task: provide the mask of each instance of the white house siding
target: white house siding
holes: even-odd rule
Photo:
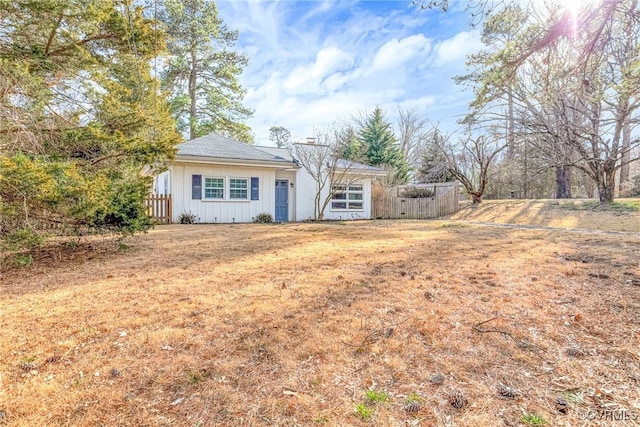
[[[171,194],[171,184],[170,175],[171,177],[170,171],[165,171],[156,176],[155,176],[153,184],[153,194],[162,195],[167,195]]]
[[[301,221],[315,218],[314,217],[314,198],[316,191],[316,183],[306,171],[304,168],[300,168],[297,173],[295,192],[296,194],[295,202],[296,212],[296,219]]]
[[[302,167],[298,172],[296,190],[296,207],[298,220],[306,220],[314,218],[314,199],[316,192],[316,181]],[[363,196],[364,202],[362,211],[332,211],[330,201],[324,212],[324,219],[329,220],[370,219],[371,215],[371,180],[368,176],[354,181],[353,184],[363,184]],[[328,184],[323,191],[321,200],[324,201],[330,190],[330,184]]]
[[[173,221],[177,222],[181,213],[190,213],[195,215],[198,223],[217,223],[252,222],[254,217],[261,213],[275,214],[275,184],[276,170],[257,166],[248,167],[200,164],[174,164],[171,168],[172,179]],[[246,178],[250,180],[253,176],[259,178],[259,200],[234,201],[228,200],[219,200],[213,201],[192,199],[192,175],[202,175],[203,183],[205,177],[225,177],[225,187],[228,187],[228,178]]]

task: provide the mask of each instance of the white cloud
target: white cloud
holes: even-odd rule
[[[436,64],[443,65],[455,62],[464,62],[467,55],[476,52],[484,46],[480,40],[480,34],[476,31],[463,31],[450,38],[438,43],[435,49],[437,55]]]
[[[373,70],[386,70],[395,68],[403,64],[412,59],[425,59],[430,50],[431,41],[422,34],[417,34],[399,40],[394,38],[384,44],[378,51],[373,61]]]
[[[354,59],[352,55],[336,47],[332,46],[318,52],[312,73],[315,77],[322,78],[334,71],[344,70],[352,66]]]
[[[398,103],[398,107],[405,109],[412,109],[423,110],[428,107],[436,105],[437,100],[435,96],[431,95],[427,96],[423,96],[416,98],[411,98],[404,101]]]
[[[301,138],[311,135],[314,128],[326,126],[338,119],[347,119],[361,111],[371,111],[377,104],[385,111],[389,120],[393,120],[398,107],[417,108],[435,121],[455,121],[455,116],[462,113],[469,97],[453,84],[451,76],[463,73],[464,56],[479,37],[464,30],[467,19],[454,14],[415,10],[394,2],[374,2],[349,0],[316,2],[302,1],[266,1],[218,0],[220,15],[229,28],[241,31],[237,47],[250,57],[249,65],[241,77],[241,83],[248,89],[244,104],[255,110],[255,116],[246,122],[254,130],[257,144],[268,144],[269,126],[282,125]]]
[[[328,77],[324,80],[323,85],[328,92],[333,92],[343,87],[348,82],[352,79],[350,76],[344,73],[340,72],[336,72]]]
[[[301,66],[294,69],[283,84],[285,89],[293,93],[322,93],[326,88],[322,86],[323,80],[329,76],[335,75],[335,72],[347,70],[353,65],[354,60],[353,56],[334,46],[320,50],[317,54],[314,63]],[[330,84],[335,91],[337,81],[334,79]]]
[[[279,9],[277,3],[270,3],[254,1],[247,2],[232,1],[228,2],[216,2],[219,8],[222,7],[227,8],[224,18],[225,23],[233,30],[238,30],[243,39],[262,45],[267,45],[273,47],[277,46],[281,28],[284,23],[283,11]]]
[[[262,117],[253,119],[251,125],[259,136],[258,130],[266,130],[275,123],[279,123],[291,130],[294,137],[303,138],[311,135],[314,128],[322,128],[340,118],[348,118],[360,111],[367,110],[376,105],[383,105],[387,100],[396,98],[402,94],[398,89],[388,89],[372,91],[359,89],[353,89],[334,93],[319,98],[309,99],[302,97],[289,97],[284,101],[270,105],[273,109],[269,119]],[[266,137],[258,137],[257,143],[266,144]],[[264,105],[273,103],[272,101],[264,100]]]
[[[318,3],[317,7],[307,12],[300,20],[306,21],[311,19],[318,15],[321,15],[331,10],[331,8],[336,6],[335,0],[324,0]]]

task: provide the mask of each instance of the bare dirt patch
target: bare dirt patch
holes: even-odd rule
[[[448,425],[471,426],[518,425],[539,415],[550,425],[582,425],[585,414],[637,414],[640,409],[640,238],[634,235],[592,235],[553,230],[510,229],[474,226],[461,221],[376,221],[326,224],[164,226],[130,241],[128,250],[78,248],[77,256],[37,259],[30,268],[5,271],[0,280],[0,424],[20,426],[47,425],[209,426],[214,425]],[[615,425],[636,425],[630,418]]]

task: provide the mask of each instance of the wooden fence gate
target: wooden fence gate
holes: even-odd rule
[[[417,188],[432,189],[433,196],[416,198],[408,197],[402,197],[400,192],[397,188],[392,191],[372,197],[372,218],[377,219],[425,219],[436,218],[455,213],[459,208],[459,191],[457,183],[443,183],[441,184],[421,185]]]
[[[171,195],[163,195],[153,194],[148,197],[145,204],[147,209],[148,214],[153,218],[159,223],[168,224],[172,222],[172,204]]]

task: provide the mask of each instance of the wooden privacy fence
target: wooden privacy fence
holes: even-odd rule
[[[436,218],[454,213],[459,209],[459,192],[457,183],[448,183],[446,184],[431,185],[434,195],[430,197],[412,198],[397,196],[402,193],[396,191],[372,197],[372,218],[379,219],[423,219]]]
[[[171,195],[167,195],[151,194],[147,199],[145,204],[147,209],[148,214],[158,222],[161,223],[167,224],[172,222],[172,204]]]

